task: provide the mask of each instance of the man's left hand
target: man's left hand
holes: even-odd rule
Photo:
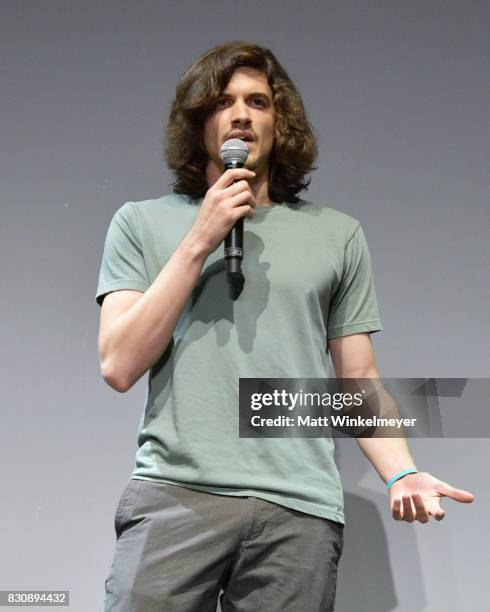
[[[446,515],[439,502],[440,498],[449,497],[459,502],[470,503],[474,501],[474,497],[470,492],[455,488],[425,472],[409,474],[396,481],[390,488],[390,505],[394,519],[409,522],[416,520],[426,524],[431,516],[440,522]]]

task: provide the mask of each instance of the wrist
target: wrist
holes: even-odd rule
[[[196,236],[191,233],[188,233],[180,244],[180,249],[185,252],[186,256],[192,260],[200,261],[204,262],[210,254],[210,250],[204,242]]]
[[[392,476],[386,483],[386,486],[388,490],[389,491],[394,484],[406,476],[412,474],[418,473],[418,472],[417,468],[413,467],[400,471]]]

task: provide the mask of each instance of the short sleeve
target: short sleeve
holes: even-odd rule
[[[330,300],[327,329],[327,339],[363,332],[368,332],[372,333],[383,329],[380,318],[375,291],[370,255],[363,230],[359,224],[345,246],[345,253],[342,277],[335,293]]]
[[[110,223],[106,236],[95,299],[100,306],[106,294],[112,291],[122,289],[132,289],[144,292],[150,285],[146,268],[141,240],[138,234],[134,216],[134,210],[131,203],[127,202],[116,211]]]

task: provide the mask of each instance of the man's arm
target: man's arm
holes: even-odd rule
[[[332,339],[328,343],[337,378],[379,378],[369,333],[359,333]],[[370,461],[385,484],[392,476],[405,469],[416,467],[409,450],[406,437],[388,438],[359,438],[355,439],[364,454]]]
[[[101,313],[98,344],[101,373],[105,381],[117,391],[124,392],[131,388],[159,358],[171,342],[175,327],[196,284],[208,256],[215,251],[237,221],[245,216],[252,218],[256,204],[255,197],[246,179],[251,179],[256,174],[247,168],[227,169],[206,193],[192,227],[147,290],[140,296],[129,288],[120,295],[112,296],[109,303]],[[129,269],[128,274],[118,277],[125,280],[132,277]]]
[[[169,344],[179,317],[191,292],[197,281],[207,256],[206,252],[199,243],[186,238],[180,244],[147,291],[139,297],[135,292],[122,291],[106,296],[101,311],[98,345],[102,376],[111,387],[120,392],[126,392],[154,364]]]
[[[474,498],[471,493],[454,487],[435,478],[426,472],[404,475],[390,487],[390,499],[393,518],[410,522],[416,519],[424,523],[432,516],[440,521],[444,516],[444,512],[439,504],[439,497],[446,496],[464,503],[472,502]],[[328,345],[337,378],[379,378],[371,343],[369,333],[361,333],[330,339]],[[357,443],[385,483],[393,476],[403,470],[416,466],[410,453],[406,437],[380,438],[356,438]]]

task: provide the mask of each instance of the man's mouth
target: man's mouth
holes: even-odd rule
[[[235,131],[230,134],[229,138],[236,138],[248,143],[251,143],[255,141],[253,134],[247,131]]]

